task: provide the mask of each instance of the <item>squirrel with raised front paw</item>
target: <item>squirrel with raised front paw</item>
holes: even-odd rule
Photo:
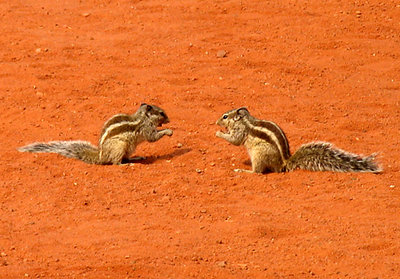
[[[216,136],[222,138],[235,145],[243,145],[247,148],[252,164],[252,171],[242,170],[236,170],[256,173],[275,172],[285,172],[300,169],[312,171],[356,172],[367,172],[378,173],[383,170],[374,162],[374,154],[366,157],[341,150],[332,146],[332,144],[325,142],[314,142],[303,145],[292,155],[291,155],[287,138],[282,130],[276,123],[258,119],[252,116],[246,108],[242,108],[230,110],[222,115],[216,123],[219,126],[226,128],[227,132],[217,131]]]
[[[156,130],[164,124],[169,123],[169,119],[164,110],[156,106],[143,103],[137,111],[137,112],[131,115],[127,114],[117,114],[113,116],[104,123],[99,139],[98,148],[87,141],[76,140],[78,141],[53,141],[46,143],[39,142],[30,144],[21,148],[17,149],[22,152],[45,153],[56,153],[66,157],[78,159],[90,164],[121,164],[125,162],[131,162],[138,159],[143,159],[143,157],[130,158],[131,154],[135,151],[137,145],[144,141],[154,142],[159,140],[165,135],[171,136],[174,132],[170,129]]]

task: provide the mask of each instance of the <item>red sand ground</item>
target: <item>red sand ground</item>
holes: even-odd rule
[[[400,278],[400,156],[398,147],[400,110],[400,6],[397,1],[304,1],[163,1],[159,0],[141,1],[0,1],[1,35],[0,39],[1,154],[0,278],[344,278]],[[233,172],[234,168],[250,168],[246,151],[215,137],[217,119],[225,110],[246,105],[255,117],[276,121],[285,130],[294,152],[301,144],[316,140],[329,141],[349,151],[366,154],[379,152],[379,160],[385,169],[382,175],[366,174],[318,173],[299,171],[290,173],[261,175]],[[136,111],[141,101],[159,105],[169,113],[174,136],[139,146],[137,155],[150,156],[144,163],[131,166],[97,166],[51,154],[18,153],[15,148],[34,141],[81,139],[95,143],[103,122],[115,113]],[[216,57],[219,49],[228,52],[225,58]]]

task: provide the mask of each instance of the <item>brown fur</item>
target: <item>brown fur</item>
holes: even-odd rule
[[[335,148],[329,143],[320,142],[305,144],[291,156],[287,138],[279,126],[273,122],[257,119],[251,116],[249,112],[246,108],[239,108],[224,113],[217,122],[218,125],[227,129],[227,132],[217,131],[216,136],[222,138],[235,145],[243,145],[247,148],[252,164],[252,172],[258,173],[291,171],[297,169],[301,169],[313,171],[357,172],[368,172],[377,173],[382,171],[380,167],[373,161],[374,155],[365,157]]]
[[[90,164],[121,164],[123,160],[129,160],[130,156],[135,150],[137,145],[144,141],[154,142],[166,135],[171,136],[173,133],[171,129],[157,130],[157,127],[169,123],[169,118],[161,108],[153,105],[142,104],[136,113],[132,115],[124,114],[116,114],[104,123],[99,140],[99,148],[87,142],[81,141],[55,141],[47,143],[34,143],[17,149],[22,152],[49,153],[56,153],[71,158],[78,159]]]

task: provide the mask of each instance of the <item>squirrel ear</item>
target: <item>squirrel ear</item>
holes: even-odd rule
[[[152,106],[145,103],[142,103],[140,106],[139,111],[143,113],[146,113],[152,110],[153,107]]]
[[[244,114],[249,114],[249,112],[247,108],[246,107],[242,107],[236,110],[238,111],[236,112]]]
[[[246,107],[242,107],[236,110],[236,114],[234,118],[235,121],[237,121],[243,117],[243,116],[248,115],[249,115],[249,112]]]
[[[145,103],[142,103],[140,107],[140,108],[144,108],[146,112],[147,111],[150,111],[152,108],[152,106]]]

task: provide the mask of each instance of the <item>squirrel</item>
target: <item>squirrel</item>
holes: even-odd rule
[[[165,135],[172,136],[173,131],[169,129],[156,130],[164,124],[169,123],[169,119],[164,110],[154,105],[143,103],[135,113],[131,115],[127,114],[117,114],[113,116],[104,123],[99,139],[97,147],[86,141],[76,140],[78,141],[52,141],[47,143],[39,142],[34,143],[18,148],[19,152],[48,153],[57,153],[66,157],[78,159],[89,164],[97,164],[101,165],[112,164],[116,165],[119,164],[127,163],[146,158],[142,157],[129,158],[139,144],[144,141],[154,142],[159,140]]]
[[[366,157],[348,152],[342,150],[334,147],[331,143],[325,142],[313,142],[303,145],[291,156],[288,141],[283,131],[276,123],[269,121],[261,120],[251,116],[247,108],[242,107],[240,108],[231,110],[223,114],[218,120],[216,124],[226,129],[225,133],[221,131],[216,132],[216,136],[225,140],[237,146],[243,145],[247,148],[252,164],[252,171],[235,169],[235,171],[242,171],[254,173],[278,172],[286,172],[299,169],[314,171],[355,172],[365,172],[378,173],[383,170],[374,162],[375,154]]]

